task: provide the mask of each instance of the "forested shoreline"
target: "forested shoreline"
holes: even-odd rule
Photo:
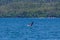
[[[0,17],[60,17],[60,0],[0,0]]]

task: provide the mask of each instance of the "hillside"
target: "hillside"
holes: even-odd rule
[[[0,17],[60,17],[60,0],[0,0]]]

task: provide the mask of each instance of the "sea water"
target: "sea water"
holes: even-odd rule
[[[0,40],[60,40],[60,18],[0,18]],[[32,22],[33,22],[35,23],[31,26],[26,26]]]

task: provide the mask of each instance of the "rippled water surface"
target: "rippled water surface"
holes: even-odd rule
[[[60,18],[0,18],[0,40],[60,40]],[[32,22],[33,20],[34,24],[31,26],[26,26]]]

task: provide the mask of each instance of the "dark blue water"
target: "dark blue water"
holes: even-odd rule
[[[60,18],[0,18],[0,40],[60,40]],[[31,26],[27,26],[27,24],[30,24],[33,20],[34,24]]]

